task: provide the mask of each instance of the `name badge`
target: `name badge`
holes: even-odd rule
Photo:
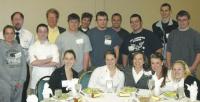
[[[128,50],[130,51],[134,51],[134,47],[132,46],[128,46]]]
[[[22,56],[21,52],[19,52],[15,54],[15,58],[18,58]]]
[[[70,85],[70,81],[68,80],[62,80],[62,87],[68,87]]]
[[[104,44],[107,45],[111,45],[112,41],[113,40],[105,39]]]
[[[168,40],[169,34],[169,33],[166,33],[166,37]]]
[[[78,44],[83,44],[84,42],[84,40],[82,39],[77,39],[76,42]]]

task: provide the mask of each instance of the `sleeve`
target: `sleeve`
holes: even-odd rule
[[[173,40],[173,33],[170,33],[168,38],[167,45],[167,51],[170,52],[171,52],[171,48]]]
[[[21,58],[22,62],[21,72],[20,83],[23,84],[25,82],[27,74],[27,65],[26,60],[25,53],[21,47],[22,59]]]
[[[125,73],[121,72],[120,81],[120,83],[117,89],[117,91],[124,87],[125,77],[124,78],[124,74]]]
[[[112,46],[115,47],[116,46],[120,46],[122,42],[122,41],[118,35],[115,31],[111,32],[113,33],[112,38],[113,36],[112,42],[113,42]]]
[[[56,43],[58,50],[59,55],[60,53],[59,58],[59,60],[61,63],[63,54],[62,49],[62,43],[61,39],[62,41],[61,35],[59,35],[56,40],[55,45]]]
[[[58,63],[59,63],[59,54],[58,49],[56,45],[52,45],[52,51],[53,57],[52,61]]]
[[[120,50],[121,48],[121,53],[127,55],[129,54],[128,45],[129,39],[125,39],[122,44]]]
[[[33,35],[30,31],[31,37],[30,45],[33,45],[35,41],[35,35]]]
[[[11,77],[7,74],[8,72],[9,71],[4,68],[6,67],[5,64],[3,64],[4,59],[5,60],[3,56],[3,54],[4,54],[2,50],[0,50],[0,66],[1,64],[0,69],[0,79],[1,79],[7,82],[12,85],[12,82],[10,81],[11,79]],[[1,49],[2,49],[1,45],[0,48]]]
[[[32,47],[31,45],[28,51],[29,56],[30,60],[30,63],[32,63],[35,59],[36,61],[35,57],[33,45]]]
[[[195,39],[194,37],[195,41],[194,39],[195,43],[194,41],[194,46],[195,48],[194,49],[195,53],[200,53],[200,34],[198,33],[197,32]]]
[[[51,91],[55,92],[55,89],[59,89],[59,85],[58,85],[60,82],[61,81],[57,79],[59,79],[59,75],[56,69],[51,75],[50,78],[49,83],[49,87],[53,90]],[[60,89],[61,89],[61,88],[60,87]]]
[[[61,40],[62,40],[60,35],[59,35],[56,40],[55,44],[56,44],[59,51],[61,51],[61,43],[62,45]]]
[[[159,40],[158,36],[157,36],[153,33],[151,34],[150,35],[149,44],[151,44],[151,49],[152,47],[153,51],[155,51],[163,47],[162,46],[161,40]]]
[[[91,43],[87,35],[86,34],[84,41],[85,39],[84,48],[84,52],[86,53],[92,51]]]
[[[96,88],[96,81],[98,77],[98,75],[97,70],[94,70],[90,78],[89,82],[88,87],[92,88]]]

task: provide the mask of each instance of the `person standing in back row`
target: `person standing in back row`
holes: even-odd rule
[[[91,42],[92,48],[94,49],[90,52],[91,58],[91,63],[93,67],[99,67],[105,65],[104,57],[104,53],[108,50],[110,50],[114,51],[116,55],[116,59],[118,59],[119,51],[119,47],[121,43],[120,39],[118,35],[113,29],[109,28],[107,28],[108,18],[108,17],[107,13],[103,11],[98,11],[96,15],[96,20],[97,26],[88,31],[87,34]]]
[[[161,40],[163,46],[162,50],[162,54],[164,58],[165,61],[166,58],[166,52],[167,40],[169,35],[171,31],[177,28],[178,26],[177,22],[171,18],[172,10],[171,5],[167,3],[163,3],[160,8],[160,10],[161,20],[155,22],[152,26],[153,33]]]

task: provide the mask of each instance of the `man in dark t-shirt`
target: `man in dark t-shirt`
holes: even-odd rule
[[[107,28],[108,17],[107,13],[103,11],[100,11],[96,14],[96,18],[97,26],[88,31],[87,34],[90,40],[92,47],[93,50],[90,52],[91,62],[92,67],[97,67],[105,65],[104,55],[107,50],[111,50],[115,52],[117,58],[118,58],[119,48],[119,46],[121,42],[119,37],[116,32],[112,29],[111,28]]]
[[[114,13],[112,16],[111,20],[112,24],[112,29],[117,32],[117,33],[121,39],[122,41],[123,42],[127,37],[128,39],[129,33],[129,32],[123,28],[121,27],[122,17],[119,13]],[[122,65],[122,55],[121,50],[122,52],[121,46],[119,50],[119,55],[118,62],[116,62],[120,65]]]
[[[142,25],[142,21],[141,16],[137,14],[133,14],[130,18],[130,24],[133,30],[133,31],[127,39],[125,39],[121,47],[123,56],[122,57],[123,61],[123,65],[126,66],[128,62],[131,64],[131,59],[130,59],[133,53],[136,52],[141,51],[139,52],[144,52],[145,56],[147,56],[149,58],[151,54],[155,52],[159,52],[161,53],[162,46],[161,42],[158,38],[158,37],[154,35],[151,31],[148,30],[143,28]],[[129,62],[128,60],[129,58]]]

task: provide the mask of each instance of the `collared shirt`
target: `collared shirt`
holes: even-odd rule
[[[135,83],[137,83],[144,73],[143,68],[138,74],[135,69],[134,67],[132,70],[134,81],[135,79]]]
[[[121,89],[124,85],[124,80],[125,80],[123,72],[122,72],[118,69],[116,69],[115,75],[112,77],[110,77],[110,72],[107,66],[106,65],[101,67],[96,68],[92,74],[90,79],[89,84],[88,86],[92,88],[98,88],[102,90],[102,91],[106,91],[107,87],[106,89],[106,81],[108,80],[112,80],[113,84],[113,87],[117,90]]]
[[[54,44],[52,44],[47,41],[43,43],[41,43],[38,41],[37,41],[30,47],[29,51],[30,63],[31,63],[36,60],[36,56],[39,59],[44,59],[52,57],[52,62],[56,62],[59,63],[59,54],[57,46]],[[44,76],[50,76],[54,70],[56,68],[54,67],[45,67],[33,66],[32,72],[32,76],[31,85],[30,87],[33,89],[35,89],[35,86],[38,80]]]
[[[55,43],[56,40],[60,33],[59,34],[59,30],[58,27],[56,27],[52,28],[48,26],[49,31],[48,38],[48,39],[50,43]]]

